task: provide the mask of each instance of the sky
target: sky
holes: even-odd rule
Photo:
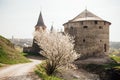
[[[47,27],[47,29],[50,29],[51,25],[53,24],[53,25],[56,30],[60,30],[64,28],[63,25],[65,23],[69,20],[73,19],[75,17],[79,14],[86,9],[105,20],[106,20],[112,23],[110,27],[110,41],[120,41],[120,4],[120,0],[0,0],[0,35],[1,35],[7,38],[12,38],[13,35],[15,39],[16,38],[33,38],[33,36],[34,28],[37,22],[39,16],[40,10],[42,13],[42,17],[43,15],[44,22]]]

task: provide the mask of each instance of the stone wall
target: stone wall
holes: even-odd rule
[[[23,52],[26,53],[30,53],[32,48],[33,47],[23,47]]]
[[[69,22],[65,24],[64,25],[65,32],[70,34],[70,35],[75,37],[75,49],[78,53],[85,54],[93,54],[95,55],[96,53],[103,54],[103,53],[107,54],[109,50],[109,25],[111,24],[105,21],[79,21],[77,22]]]

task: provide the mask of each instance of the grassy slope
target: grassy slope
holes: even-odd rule
[[[52,75],[50,76],[46,74],[45,65],[44,67],[45,63],[44,62],[42,63],[36,66],[38,67],[36,68],[35,73],[43,80],[63,80],[63,79],[56,77],[58,76]]]
[[[0,64],[0,67],[2,67],[2,64]]]
[[[13,44],[7,39],[1,36],[0,37],[0,63],[9,64],[14,64],[18,63],[29,62],[29,60],[25,58],[22,54],[15,49]]]

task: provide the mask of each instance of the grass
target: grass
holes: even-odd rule
[[[2,67],[2,64],[0,62],[0,67]]]
[[[120,56],[112,55],[109,56],[118,63],[120,63]]]
[[[110,58],[114,60],[116,63],[112,63],[103,65],[105,69],[112,69],[110,68],[120,69],[120,57],[119,56],[111,55],[110,54]]]
[[[29,62],[29,60],[24,57],[21,53],[17,52],[9,52],[2,50],[0,50],[0,53],[2,53],[0,56],[0,63],[9,64],[13,64],[20,63]]]
[[[0,67],[6,66],[6,64],[4,64],[0,63]]]
[[[44,65],[46,63],[41,63],[43,64],[38,65],[36,70],[35,71],[36,74],[43,80],[64,80],[57,77],[54,75],[48,76],[46,73]]]
[[[15,49],[13,44],[7,39],[1,36],[0,37],[0,63],[5,64],[12,64],[23,63],[28,62],[30,61],[21,54],[23,53],[21,53]]]
[[[28,56],[28,53],[21,52],[22,55],[24,56]]]

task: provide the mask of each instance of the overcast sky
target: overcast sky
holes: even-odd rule
[[[7,38],[11,38],[13,36],[16,38],[31,38],[33,37],[32,33],[34,32],[34,26],[36,25],[40,11],[42,11],[43,18],[46,25],[48,29],[51,27],[53,21],[54,24],[54,27],[58,30],[63,29],[63,28],[62,24],[73,18],[82,12],[87,7],[88,10],[93,13],[105,20],[106,20],[112,23],[112,24],[110,27],[110,41],[120,41],[120,4],[120,0],[0,0],[0,35],[2,35]]]

